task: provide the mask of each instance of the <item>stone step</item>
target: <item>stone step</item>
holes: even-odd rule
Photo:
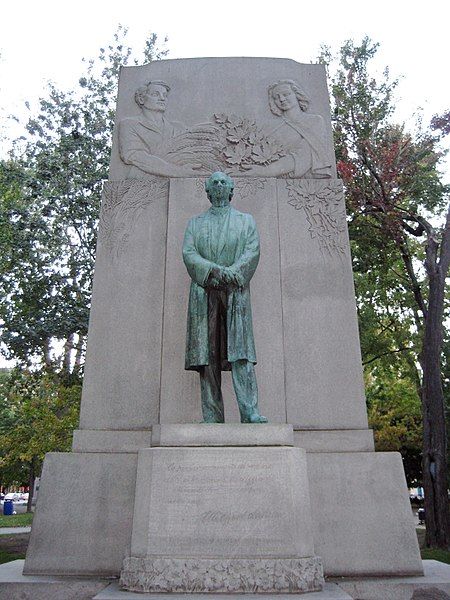
[[[326,583],[322,591],[318,592],[310,592],[306,594],[216,594],[171,594],[139,593],[121,591],[116,581],[97,594],[93,600],[196,600],[293,600],[297,599],[310,600],[352,600],[352,597],[342,590],[337,584],[331,583]]]
[[[40,575],[38,576],[22,575],[24,560],[17,560],[0,565],[0,600],[90,600],[109,584],[108,580]]]

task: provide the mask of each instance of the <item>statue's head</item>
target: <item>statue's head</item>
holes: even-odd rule
[[[214,173],[205,181],[205,188],[208,198],[213,206],[225,206],[229,204],[233,195],[234,189],[234,182],[228,175],[219,171]]]
[[[135,95],[135,101],[141,108],[145,108],[152,111],[160,112],[164,112],[166,108],[166,102],[168,93],[170,89],[169,85],[162,81],[151,81],[136,90]]]
[[[285,79],[287,80],[281,80],[268,87],[269,106],[272,113],[278,116],[280,116],[286,111],[298,104],[298,105],[302,111],[306,111],[309,104],[309,99],[297,83],[292,80]]]

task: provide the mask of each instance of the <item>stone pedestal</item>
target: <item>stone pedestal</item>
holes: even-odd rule
[[[161,446],[139,450],[137,480],[130,557],[125,558],[121,576],[121,586],[128,590],[146,592],[280,592],[307,592],[321,590],[323,582],[322,562],[314,553],[310,501],[305,450],[292,447],[292,425],[228,425],[162,425],[153,443]]]

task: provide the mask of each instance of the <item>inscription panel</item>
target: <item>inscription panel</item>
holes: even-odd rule
[[[135,517],[131,556],[254,557],[310,557],[313,553],[309,514],[309,494],[306,473],[306,456],[303,450],[290,448],[155,448],[142,450],[139,455],[140,471],[151,467],[151,483],[136,499]],[[147,537],[145,544],[143,539],[145,530]]]

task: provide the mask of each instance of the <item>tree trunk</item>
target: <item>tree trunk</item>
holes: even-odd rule
[[[65,374],[69,375],[71,372],[71,362],[74,338],[74,333],[71,333],[66,340],[64,347],[63,366],[63,370]]]
[[[51,345],[51,338],[46,338],[43,348],[44,356],[44,360],[45,366],[49,368],[52,367],[53,363],[51,355],[52,346]]]
[[[78,374],[80,372],[83,354],[84,337],[80,334],[78,334],[78,341],[76,345],[76,351],[75,356],[74,367],[73,371]]]
[[[447,226],[443,234],[441,249],[441,260],[437,262],[437,251],[438,245],[433,232],[429,234],[425,264],[429,281],[429,298],[423,338],[423,345],[420,359],[423,371],[422,392],[423,434],[423,471],[425,519],[426,527],[426,546],[450,549],[450,526],[447,469],[447,450],[445,406],[441,374],[441,359],[443,332],[443,316],[446,272],[448,268],[447,255],[450,230]]]

